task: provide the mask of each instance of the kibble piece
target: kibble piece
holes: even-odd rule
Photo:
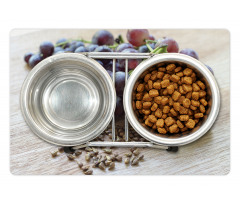
[[[164,88],[165,88],[170,85],[170,83],[169,79],[166,79],[161,82],[161,87]]]
[[[183,84],[183,86],[182,86],[184,91],[188,92],[192,91],[192,86],[191,85]]]
[[[152,75],[157,73],[157,70],[153,70],[151,73]]]
[[[184,76],[183,73],[184,72],[179,72],[175,74],[180,77]]]
[[[161,101],[161,103],[164,107],[167,103],[168,105],[169,99],[167,97],[163,97]]]
[[[171,108],[170,111],[170,112],[173,116],[177,116],[179,114],[173,109],[175,108]]]
[[[145,93],[142,100],[148,102],[152,101],[152,97],[150,97],[148,93]]]
[[[161,104],[162,97],[160,96],[156,96],[158,97],[154,97],[154,102],[158,104]]]
[[[157,77],[158,79],[162,79],[164,75],[164,72],[157,72]]]
[[[193,116],[196,118],[202,118],[203,117],[203,113],[197,113]]]
[[[167,71],[166,70],[166,68],[165,67],[161,67],[161,65],[158,69],[158,71],[163,72]]]
[[[171,95],[172,93],[173,95],[174,90],[174,86],[173,85],[169,85],[167,88],[167,93]]]
[[[194,115],[194,114],[193,110],[189,109],[188,112],[189,117],[190,116]]]
[[[152,129],[155,129],[153,130],[157,129],[156,122],[154,125],[153,123]]]
[[[169,116],[167,114],[163,114],[162,117],[162,119],[165,119]]]
[[[192,92],[192,99],[196,101],[200,100],[199,99],[199,92]]]
[[[167,64],[166,70],[169,71],[173,71],[176,67],[176,65],[174,64],[169,64],[168,66]]]
[[[151,89],[149,92],[149,96],[151,97],[155,97],[159,95],[159,94],[158,90],[154,89]]]
[[[195,83],[193,83],[192,88],[193,86],[193,91],[196,92],[200,91],[200,87]]]
[[[192,92],[188,92],[185,96],[187,97],[185,98],[191,99],[192,95]]]
[[[190,77],[183,77],[183,83],[188,84],[192,84],[192,78]]]
[[[144,84],[139,84],[137,88],[138,93],[139,92],[143,92],[144,90]]]
[[[153,81],[155,81],[157,78],[157,73],[155,73],[151,75],[150,79]]]
[[[172,98],[174,101],[178,101],[178,99],[179,99],[181,95],[178,91],[174,91],[173,96],[172,94]]]
[[[180,72],[182,69],[182,67],[178,67],[174,70],[176,72]]]
[[[184,126],[180,120],[177,120],[177,124],[179,128],[184,128]]]
[[[178,85],[175,81],[172,85],[175,87],[173,88],[177,90],[178,88]]]
[[[185,99],[185,96],[181,96],[178,101],[181,105],[182,104],[184,99]]]
[[[195,121],[191,119],[189,119],[186,124],[185,124],[187,128],[193,129],[195,125]]]
[[[162,92],[162,95],[167,96],[168,94],[168,93],[167,89],[163,89],[165,90],[162,90],[161,94]]]
[[[170,109],[170,107],[168,106],[164,106],[163,109],[163,113],[169,113]]]
[[[170,80],[174,82],[178,82],[180,79],[180,77],[176,75],[172,75],[170,78]]]
[[[198,81],[196,82],[201,89],[204,90],[206,87],[204,83],[200,81]]]
[[[165,120],[165,124],[168,126],[170,126],[174,124],[175,122],[175,120],[171,117],[167,117]]]
[[[151,113],[151,111],[150,110],[142,109],[143,114],[146,115],[150,115]]]
[[[184,132],[188,130],[188,129],[185,125],[185,127],[180,129],[181,132]]]
[[[143,96],[143,93],[141,92],[136,94],[136,99],[138,100],[142,100]]]
[[[173,106],[174,102],[172,98],[170,97],[168,102],[169,104],[169,106]]]
[[[180,105],[181,106],[179,102],[175,102],[173,105],[173,108],[177,111],[181,110],[180,109]]]
[[[200,112],[205,113],[205,107],[202,105],[201,104],[199,108]]]
[[[199,121],[199,119],[195,119],[197,118],[194,119],[196,125]]]
[[[157,122],[157,118],[153,115],[149,115],[148,118],[151,123],[156,123]]]
[[[193,72],[193,70],[189,68],[185,68],[187,69],[184,69],[183,74],[186,76],[191,76]]]
[[[182,94],[186,94],[187,93],[183,88],[182,86],[179,86],[179,92]]]
[[[191,104],[191,101],[187,98],[186,97],[183,101],[183,105],[185,108],[189,108]]]
[[[159,82],[154,82],[153,84],[153,88],[159,90],[161,89],[161,83]]]
[[[199,97],[201,98],[206,96],[206,91],[200,90],[199,93]]]
[[[162,116],[162,110],[158,108],[155,112],[155,116],[159,118],[163,117]]]
[[[197,107],[192,105],[190,105],[190,109],[195,110],[197,109]]]
[[[151,89],[153,88],[153,81],[152,80],[148,80],[148,88]]]
[[[179,113],[183,115],[189,114],[188,113],[188,109],[182,106],[180,106]]]
[[[197,107],[201,106],[200,105],[200,102],[199,101],[191,100],[191,105]]]
[[[140,101],[136,101],[136,108],[138,109],[142,109],[143,105],[142,107],[142,102]]]
[[[145,83],[145,90],[148,91],[150,90],[147,83],[146,85]]]
[[[160,128],[164,127],[164,120],[162,119],[158,119],[156,123],[156,125],[159,129],[160,126]]]
[[[170,76],[172,75],[168,74],[165,74],[162,80],[170,79]]]
[[[167,132],[165,128],[159,128],[157,129],[160,134],[166,134]]]
[[[143,109],[150,109],[152,105],[151,102],[144,102],[142,105]]]
[[[151,108],[151,112],[152,110],[153,112],[157,110],[158,106],[157,103],[154,103]]]
[[[151,123],[148,117],[145,121],[145,124],[150,127],[154,126],[153,125],[152,121]]]
[[[201,105],[207,106],[208,102],[204,99],[202,99],[199,101],[203,104]]]
[[[144,81],[146,82],[150,79],[151,75],[152,74],[146,74],[145,78],[144,76]]]
[[[177,124],[173,124],[173,125],[169,127],[170,134],[171,133],[176,133],[178,129],[178,125]]]
[[[180,115],[179,118],[180,121],[188,121],[189,119],[189,115]]]

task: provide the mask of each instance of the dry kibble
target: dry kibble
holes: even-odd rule
[[[188,92],[192,91],[192,86],[191,85],[183,84],[182,86],[184,91]]]
[[[196,118],[202,118],[203,117],[203,113],[197,113],[193,116]]]
[[[155,116],[159,118],[163,117],[162,116],[162,110],[158,108],[155,112]]]
[[[158,106],[158,104],[156,103],[154,103],[151,108],[151,112],[152,110],[153,112],[157,110]]]
[[[164,106],[163,109],[163,113],[169,113],[170,111],[170,107],[168,106]]]
[[[191,104],[191,101],[187,98],[186,97],[183,101],[183,105],[185,108],[189,108]]]
[[[157,73],[155,73],[151,75],[150,79],[153,81],[155,81],[157,78]]]
[[[167,114],[163,114],[162,117],[162,119],[165,119],[169,116]]]
[[[193,72],[192,69],[188,68],[186,68],[185,70],[184,68],[183,74],[186,76],[191,76]]]
[[[192,86],[193,88],[194,93],[195,92],[199,92],[200,91],[200,87],[195,83],[194,82]]]
[[[195,82],[197,83],[199,87],[203,90],[206,88],[204,83],[200,81]]]
[[[159,95],[159,94],[158,90],[154,89],[151,89],[149,92],[149,96],[151,97],[155,97]]]
[[[179,113],[183,115],[188,114],[188,109],[182,106],[180,106]]]
[[[174,108],[171,108],[170,112],[173,116],[177,116],[178,114],[175,110]]]
[[[157,129],[160,134],[166,134],[167,132],[165,128],[159,128]]]
[[[169,99],[167,97],[163,97],[161,101],[161,103],[164,107],[167,103],[168,105]]]
[[[156,125],[159,129],[160,128],[164,127],[164,120],[162,119],[158,119],[156,123]]]
[[[152,99],[149,95],[148,93],[145,93],[142,100],[148,102],[152,101]]]
[[[205,107],[202,105],[200,105],[199,108],[200,112],[205,113]]]
[[[147,74],[146,76],[145,74],[144,81],[146,82],[150,79],[151,75],[152,74]]]
[[[176,65],[174,64],[169,64],[168,66],[167,64],[166,70],[169,71],[173,71],[176,67]]]
[[[136,94],[136,99],[138,100],[142,100],[143,96],[143,93],[141,92]]]
[[[184,72],[179,72],[175,74],[180,77],[184,76],[183,73]]]
[[[160,96],[156,96],[158,97],[154,97],[154,102],[158,104],[161,104],[162,97]]]
[[[138,109],[142,109],[143,107],[142,102],[140,101],[136,101],[136,108]]]
[[[165,88],[170,85],[170,83],[169,79],[166,79],[161,82],[161,87],[164,88]]]
[[[170,80],[174,82],[178,82],[180,79],[180,77],[176,75],[172,75],[170,78]]]
[[[197,107],[201,106],[200,105],[200,102],[199,101],[191,100],[191,105]]]
[[[143,109],[150,109],[152,105],[151,102],[144,102],[142,105]]]
[[[188,92],[185,96],[187,97],[185,98],[191,99],[192,95],[192,92]]]
[[[179,91],[180,93],[185,95],[187,93],[183,88],[183,86],[179,86]]]
[[[151,113],[151,111],[146,109],[142,109],[143,114],[148,115],[152,114]]]
[[[148,88],[151,89],[153,88],[153,82],[154,81],[150,80],[148,82]]]
[[[158,79],[162,79],[164,75],[164,72],[160,72],[162,71],[158,72],[157,73],[157,77]]]
[[[196,101],[200,100],[199,99],[199,92],[192,92],[192,99]]]
[[[206,91],[200,90],[199,93],[199,97],[201,98],[206,96]]]
[[[200,102],[201,102],[203,106],[207,106],[208,102],[204,99],[201,99]]]
[[[171,117],[167,117],[165,120],[165,124],[168,126],[170,126],[175,123],[175,120]]]
[[[191,119],[189,119],[186,124],[185,124],[187,128],[193,129],[195,125],[195,121]]]
[[[179,102],[175,102],[173,105],[173,108],[177,111],[181,110],[180,109],[180,105],[181,106]]]
[[[188,121],[189,119],[189,115],[180,115],[179,118],[180,121]]]
[[[178,125],[177,124],[173,124],[173,125],[169,127],[169,129],[170,133],[174,133],[177,132],[178,128]]]
[[[183,127],[184,129],[184,127],[183,123],[179,120],[177,120],[177,123],[178,127],[182,129]]]
[[[182,69],[182,67],[178,67],[174,70],[176,72],[180,72]]]
[[[139,92],[143,92],[144,90],[144,85],[143,84],[139,84],[137,88],[138,93]]]
[[[169,79],[170,79],[171,74],[170,76],[170,74],[165,74],[162,80]]]
[[[197,107],[192,105],[190,105],[190,109],[193,110],[197,110]]]
[[[174,91],[173,96],[172,94],[172,98],[174,101],[178,101],[178,99],[179,99],[181,95],[178,91]]]
[[[153,115],[149,115],[148,118],[151,123],[156,123],[157,122],[157,118]]]
[[[188,84],[192,84],[192,78],[190,77],[183,77],[183,83]]]
[[[168,95],[169,93],[170,95],[173,94],[174,90],[174,86],[173,85],[169,85],[167,88]]]

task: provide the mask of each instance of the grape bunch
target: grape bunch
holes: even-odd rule
[[[87,41],[82,39],[71,40],[64,38],[62,38],[56,41],[55,46],[52,42],[46,41],[41,43],[39,47],[39,52],[35,53],[29,52],[24,55],[24,59],[30,68],[34,68],[37,64],[46,58],[60,53],[73,53],[96,52],[111,52],[134,53],[152,53],[159,54],[168,52],[171,53],[178,53],[187,55],[192,57],[198,60],[199,56],[195,50],[188,48],[183,49],[179,51],[179,46],[176,40],[170,37],[163,37],[156,40],[154,36],[150,34],[147,29],[128,29],[126,36],[128,42],[124,42],[123,38],[120,34],[115,40],[112,33],[106,30],[100,30],[95,33],[92,37],[91,41]],[[128,69],[130,72],[128,73],[125,73],[125,59],[120,59],[116,61],[115,74],[115,86],[117,95],[117,99],[115,115],[117,119],[122,117],[124,115],[123,104],[123,92],[125,84],[125,76],[130,73],[133,70],[140,64],[142,60],[138,59],[128,59]],[[96,60],[99,64],[105,68],[110,76],[113,77],[112,66],[112,60],[106,59],[100,59]],[[205,66],[213,73],[212,69],[207,65]]]

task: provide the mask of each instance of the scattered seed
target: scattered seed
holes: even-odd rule
[[[88,152],[85,156],[85,160],[88,161],[90,161],[91,158],[89,153]]]
[[[67,154],[68,159],[71,161],[75,159],[76,157],[75,156],[71,154]]]
[[[112,160],[112,156],[107,155],[105,156],[108,161],[111,161]]]
[[[91,166],[83,166],[82,169],[83,171],[87,171],[90,167]]]
[[[95,154],[96,156],[99,152],[96,148],[92,148],[92,150]]]
[[[122,160],[122,157],[120,155],[114,158],[119,162],[123,161]]]
[[[92,175],[93,171],[92,169],[89,169],[83,173],[86,175]]]
[[[112,149],[103,149],[104,152],[108,154],[112,154]]]
[[[136,147],[131,147],[133,148],[130,148],[131,153],[132,152],[137,149]]]
[[[85,151],[90,152],[92,151],[92,148],[91,147],[87,147],[86,146]]]
[[[129,164],[130,162],[130,158],[128,157],[126,158],[125,158],[124,162],[125,164]]]
[[[59,150],[54,150],[50,152],[52,156],[52,157],[56,157],[58,154]]]
[[[106,160],[105,163],[106,167],[107,166],[111,165],[109,164],[113,162],[110,160]]]
[[[138,160],[141,161],[143,161],[144,157],[143,153],[141,156],[139,156]]]
[[[109,164],[109,168],[107,169],[111,170],[115,168],[115,164],[116,163],[112,162]]]
[[[75,151],[75,156],[77,156],[77,157],[82,154],[82,151],[78,150]]]
[[[69,153],[70,154],[74,153],[75,150],[71,147],[65,147],[63,148],[65,153]]]
[[[99,161],[95,161],[92,167],[94,168],[98,167],[98,166],[100,162]]]
[[[135,149],[133,152],[134,155],[137,156],[140,154],[139,149]]]
[[[81,168],[83,167],[83,163],[78,161],[77,162],[77,163],[80,169]]]
[[[131,165],[134,166],[134,165],[138,165],[139,162],[138,157],[135,156],[135,158],[134,156],[131,162]]]
[[[127,157],[131,157],[132,156],[132,152],[128,152],[130,153],[125,153],[126,158]]]
[[[101,162],[98,166],[101,170],[105,170],[105,166],[103,162]]]
[[[117,157],[119,154],[118,153],[114,153],[114,157]]]
[[[58,150],[61,154],[62,153],[64,152],[64,147],[59,147]]]

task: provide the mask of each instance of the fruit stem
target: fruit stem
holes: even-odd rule
[[[146,45],[150,52],[152,53],[154,51],[148,43]]]
[[[163,53],[167,53],[167,45],[163,45],[165,46],[157,47],[153,53],[158,54]],[[157,48],[158,48],[158,49],[157,50]]]
[[[120,44],[125,42],[124,41],[124,40],[121,34],[119,36]]]
[[[153,40],[146,39],[145,42],[148,43],[157,43],[157,41]]]
[[[120,44],[115,43],[114,45],[107,45],[109,48],[114,49]]]

